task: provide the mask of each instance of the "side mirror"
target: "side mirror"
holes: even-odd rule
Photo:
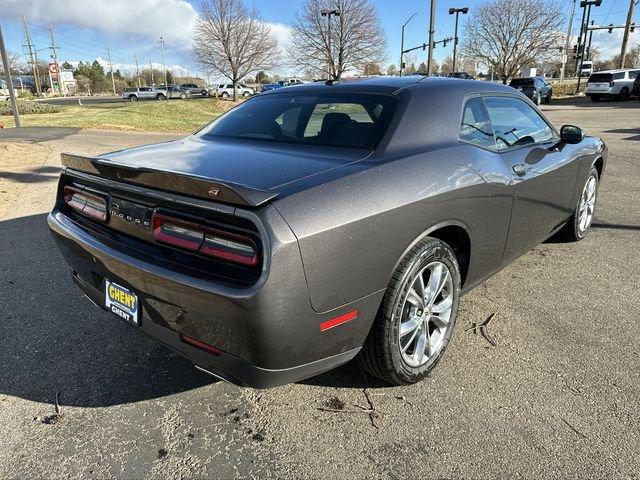
[[[577,144],[581,142],[584,138],[584,133],[579,127],[571,125],[565,125],[561,127],[560,133],[561,141],[568,144]]]

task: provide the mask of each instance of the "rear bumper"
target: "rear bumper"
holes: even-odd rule
[[[267,276],[251,288],[236,289],[188,276],[147,261],[137,253],[125,250],[91,234],[61,212],[55,210],[48,217],[49,227],[64,257],[72,268],[74,281],[92,302],[105,309],[104,284],[105,278],[118,283],[138,294],[141,307],[141,316],[139,329],[191,361],[198,367],[213,375],[236,384],[258,388],[266,388],[303,379],[331,369],[352,359],[359,351],[367,335],[381,300],[382,291],[326,313],[316,313],[311,307],[297,244],[289,245],[287,234],[274,235],[272,266]],[[354,309],[358,309],[358,317],[352,321],[323,332],[319,329],[320,324]],[[218,355],[184,342],[181,335],[196,339],[220,350]]]

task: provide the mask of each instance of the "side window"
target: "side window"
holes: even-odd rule
[[[616,80],[621,80],[625,78],[625,72],[621,72],[617,73],[614,73],[613,75],[613,79]]]
[[[496,146],[493,129],[483,102],[481,98],[473,98],[466,102],[460,127],[459,140],[488,149],[495,150]]]
[[[518,99],[509,97],[486,97],[484,100],[490,120],[494,130],[498,150],[529,144],[546,142],[553,139],[555,135],[552,129],[540,115],[526,103]]]
[[[629,71],[629,79],[635,79],[638,75],[640,72],[639,70],[632,70],[634,71]]]

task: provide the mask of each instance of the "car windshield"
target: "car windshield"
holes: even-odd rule
[[[596,74],[592,74],[589,78],[588,83],[608,83],[612,81],[613,75],[610,73],[594,73]]]
[[[376,94],[300,93],[284,93],[260,96],[245,102],[217,119],[200,133],[203,139],[213,139],[217,137],[258,140],[275,142],[374,149],[382,136],[396,107],[397,99],[391,96]]]
[[[509,85],[513,87],[518,86],[529,86],[533,85],[534,81],[533,78],[518,78],[516,79],[512,79]]]

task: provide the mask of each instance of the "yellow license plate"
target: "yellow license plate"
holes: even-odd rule
[[[108,310],[126,321],[138,326],[139,324],[139,304],[137,295],[129,290],[115,283],[106,280],[105,291],[105,305]]]

